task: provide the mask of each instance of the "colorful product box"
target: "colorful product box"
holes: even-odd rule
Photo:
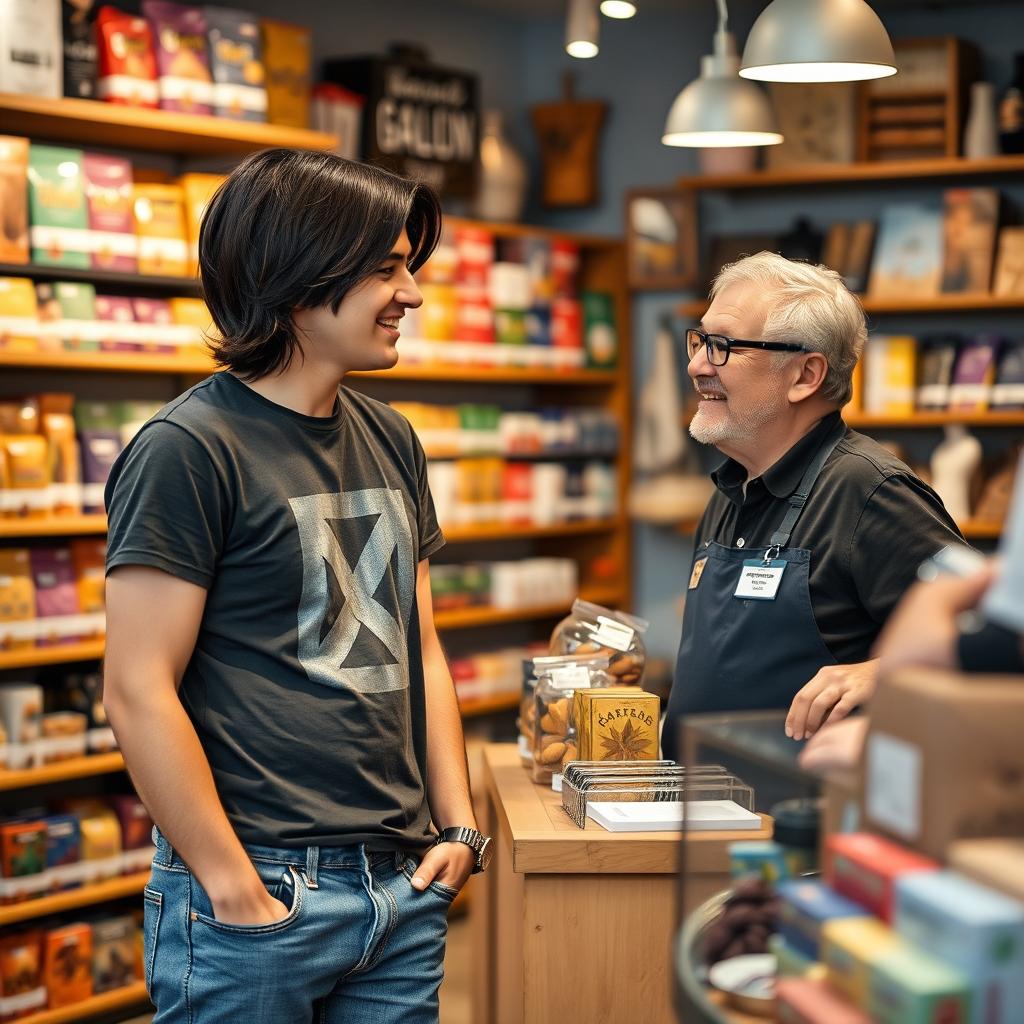
[[[133,794],[111,796],[109,802],[120,824],[122,839],[122,849],[129,850],[144,848],[152,845],[152,837],[153,821],[141,800]]]
[[[456,317],[457,303],[455,286],[440,284],[423,284],[419,287],[423,296],[422,317],[422,332],[424,339],[431,341],[448,342],[454,340],[456,333]]]
[[[135,184],[133,188],[135,229],[138,240],[138,269],[141,274],[172,276],[187,276],[189,264],[189,253],[185,220],[184,192],[179,185],[156,184]]]
[[[28,170],[29,150],[28,139],[14,136],[0,135],[0,262],[25,264],[29,261],[29,227],[26,182]]]
[[[105,295],[96,297],[95,305],[96,319],[102,322],[118,325],[118,329],[112,328],[110,335],[100,339],[100,348],[105,351],[138,351],[142,347],[140,343],[130,340],[122,333],[124,325],[134,324],[135,320],[131,298],[123,296],[112,296]]]
[[[729,844],[730,872],[732,878],[741,878],[753,875],[769,882],[773,883],[790,877],[789,867],[786,861],[784,847],[773,841],[743,842]]]
[[[495,311],[494,318],[495,339],[499,345],[522,347],[528,345],[528,336],[526,320],[526,314],[519,310],[500,309]]]
[[[780,898],[779,919],[779,932],[793,948],[815,961],[820,960],[821,935],[823,926],[830,920],[867,916],[862,907],[834,891],[820,881],[792,879],[779,882],[777,889]]]
[[[159,100],[159,91],[154,43],[151,27],[147,20],[124,12],[106,4],[98,11],[96,23],[99,52],[99,75],[97,85],[97,98],[122,105],[157,108]]]
[[[92,965],[92,933],[89,924],[73,924],[47,932],[44,938],[44,979],[49,996],[48,1005],[51,1010],[85,1001],[93,994]]]
[[[659,753],[659,734],[658,730],[660,703],[657,695],[645,692],[636,686],[578,690],[575,694],[574,703],[579,759],[589,761],[630,761],[657,760]]]
[[[91,249],[91,260],[93,268],[130,273],[137,271],[137,244],[134,227],[132,184],[132,168],[129,160],[90,153],[85,153],[83,161],[84,187],[88,211],[88,226],[92,234]]]
[[[34,282],[29,279],[0,277],[0,350],[33,352],[39,349],[39,327],[36,291]]]
[[[37,618],[41,620],[52,617],[73,616],[79,613],[78,596],[70,550],[66,548],[32,548],[30,558],[35,586]],[[55,632],[51,635],[39,637],[38,643],[68,642],[78,638]]]
[[[525,314],[525,321],[528,345],[541,347],[550,346],[552,342],[551,331],[551,311],[550,306],[543,306],[535,305]]]
[[[47,829],[42,821],[8,822],[0,826],[0,877],[7,879],[19,878],[38,874],[46,869],[47,855]],[[4,897],[0,902],[10,902],[10,898]]]
[[[186,227],[189,249],[189,276],[195,276],[198,271],[199,245],[199,231],[205,211],[216,192],[226,179],[223,175],[194,173],[182,175],[178,182],[182,188],[185,201]]]
[[[306,129],[309,125],[312,54],[311,32],[308,28],[271,19],[261,19],[262,41],[267,93],[267,120],[274,124]]]
[[[94,0],[62,0],[63,70],[63,94],[67,97],[83,99],[96,99],[98,71],[98,48],[95,22],[96,8],[100,5]]]
[[[47,992],[43,982],[42,955],[42,935],[38,930],[3,936],[0,940],[0,1006],[4,1007],[2,1020],[12,1020],[31,1015],[46,1008]]]
[[[16,640],[7,635],[4,623],[24,623],[35,619],[35,597],[28,549],[14,548],[0,548],[0,650],[20,649],[34,645],[32,638],[24,636]],[[9,720],[5,721],[5,703],[3,695],[7,689],[0,686],[0,722],[4,727],[9,744],[23,742]],[[38,730],[38,716],[41,712],[41,700],[35,710],[35,729]],[[10,762],[10,752],[8,752],[8,767],[18,767]],[[5,509],[4,518],[9,514]]]
[[[542,237],[532,237],[523,240],[523,261],[527,267],[530,280],[531,294],[531,305],[549,307],[556,295],[556,284],[552,268],[552,244],[549,239]]]
[[[490,270],[495,258],[494,236],[484,228],[459,225],[454,230],[454,242],[457,254],[456,282],[463,285],[484,288],[488,287]]]
[[[166,300],[136,297],[131,300],[135,321],[141,325],[148,325],[160,329],[172,326],[174,322],[170,305]],[[140,342],[143,350],[167,354],[173,354],[177,348],[172,344],[163,343],[156,339],[143,328],[140,332]]]
[[[821,958],[827,969],[827,979],[834,989],[855,1005],[863,1007],[867,1004],[871,967],[892,949],[901,944],[898,935],[874,917],[840,919],[829,922],[822,929]]]
[[[96,994],[123,988],[136,981],[135,959],[136,927],[132,916],[125,915],[96,922],[92,927],[92,972],[93,990]]]
[[[975,1024],[1013,1024],[1024,1009],[1024,904],[951,871],[910,874],[897,881],[895,923],[898,933],[917,948],[960,970],[968,980],[974,993],[971,1021]]]
[[[868,342],[864,358],[864,392],[865,410],[870,413],[894,416],[912,416],[915,410],[917,345],[916,338],[908,335],[872,335]]]
[[[34,263],[87,269],[90,265],[88,219],[82,167],[83,155],[82,150],[33,144],[29,151],[29,189],[31,258]]]
[[[867,1010],[877,1024],[967,1024],[971,1019],[971,992],[968,980],[960,971],[927,954],[904,944],[892,949],[872,966],[870,973]]]
[[[551,269],[555,297],[574,298],[578,293],[579,248],[575,243],[564,239],[556,239],[551,242]]]
[[[208,115],[212,113],[213,87],[207,55],[207,26],[204,11],[198,7],[181,5],[163,0],[143,0],[142,11],[152,25],[158,76],[159,104],[161,109],[190,114]]]
[[[36,286],[37,306],[40,325],[40,349],[47,351],[63,350],[72,351],[98,351],[100,344],[93,324],[96,319],[95,304],[95,287],[91,284],[79,282],[39,282]]]
[[[0,49],[0,92],[39,96],[57,100],[62,94],[62,54],[60,5],[56,3],[41,3],[37,0],[6,0],[0,7],[0,40],[4,41]]]
[[[614,299],[608,292],[586,292],[581,293],[581,301],[583,321],[583,340],[587,367],[602,369],[612,369],[617,365],[619,345],[615,314]]]
[[[835,834],[827,838],[826,845],[825,878],[835,891],[854,901],[887,923],[892,923],[895,903],[895,888],[897,880],[903,875],[916,872],[939,870],[937,862],[881,837],[866,833]]]
[[[103,494],[110,471],[122,449],[121,437],[118,430],[85,430],[80,432],[79,439],[82,456],[83,500],[83,510],[86,514],[101,513],[105,510]]]
[[[583,365],[582,311],[580,303],[576,299],[556,298],[552,306],[551,327],[552,345],[556,348],[578,352],[578,364]]]
[[[492,344],[495,340],[495,316],[485,291],[481,289],[471,289],[456,285],[456,310],[455,339],[476,344]]]
[[[192,329],[195,341],[178,347],[182,352],[187,351],[196,354],[210,355],[206,338],[214,339],[218,335],[208,308],[202,299],[187,297],[176,297],[168,300],[173,323],[178,326]]]
[[[105,604],[105,566],[106,544],[103,540],[81,538],[71,541],[70,548],[77,585],[79,608],[84,615],[103,611]]]
[[[258,18],[250,13],[229,8],[208,6],[204,8],[207,26],[210,68],[213,81],[214,112],[219,116],[241,120],[263,122],[267,117],[267,99],[261,37]]]
[[[779,979],[776,985],[776,1020],[782,1024],[876,1024],[867,1014],[844,1001],[823,982],[809,979],[788,977]]]
[[[43,820],[46,827],[47,846],[46,867],[50,869],[76,863],[80,860],[81,840],[79,819],[76,815],[68,814],[46,816]]]
[[[814,980],[824,980],[825,974],[825,965],[812,960],[788,944],[782,936],[776,933],[769,936],[767,945],[769,953],[776,957],[776,970],[778,978],[806,978]]]

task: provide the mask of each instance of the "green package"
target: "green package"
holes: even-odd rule
[[[38,264],[83,268],[90,267],[88,216],[83,177],[83,154],[80,149],[31,144],[29,158],[29,186],[31,259]]]

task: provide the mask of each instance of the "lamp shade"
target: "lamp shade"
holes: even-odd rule
[[[734,66],[729,74],[716,74],[716,65],[720,58],[707,56],[702,59],[702,75],[679,93],[670,109],[661,141],[667,145],[699,148],[773,145],[783,142],[769,100],[760,88],[737,77]]]
[[[891,42],[882,22],[864,0],[773,0],[758,17],[748,37],[739,74],[744,78],[765,81],[792,82],[823,82],[856,81],[885,77],[896,74],[895,58]]]
[[[636,4],[629,0],[602,0],[600,7],[601,13],[607,17],[620,20],[630,19],[636,15]]]
[[[569,0],[567,12],[565,50],[571,56],[582,59],[595,57],[598,53],[599,16],[596,0]]]

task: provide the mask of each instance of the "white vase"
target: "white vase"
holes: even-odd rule
[[[476,217],[486,220],[512,222],[520,220],[525,204],[528,174],[525,161],[503,136],[501,114],[495,111],[488,111],[484,113],[480,149],[481,172],[474,208]]]
[[[971,88],[970,106],[963,139],[963,151],[965,158],[976,159],[994,157],[1000,153],[994,86],[987,82],[974,82]]]

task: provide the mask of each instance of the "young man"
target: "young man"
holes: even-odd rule
[[[387,369],[396,363],[401,316],[423,301],[411,274],[427,260],[438,239],[441,210],[428,188],[331,155],[278,149],[244,160],[212,200],[200,232],[200,264],[205,296],[220,336],[213,353],[224,368],[168,405],[142,429],[114,466],[106,492],[109,518],[105,703],[136,786],[158,825],[157,852],[145,900],[145,965],[158,1023],[436,1022],[448,906],[471,872],[485,866],[488,842],[475,828],[456,696],[433,622],[427,559],[443,545],[428,489],[425,456],[408,423],[387,406],[339,386],[349,371]]]

